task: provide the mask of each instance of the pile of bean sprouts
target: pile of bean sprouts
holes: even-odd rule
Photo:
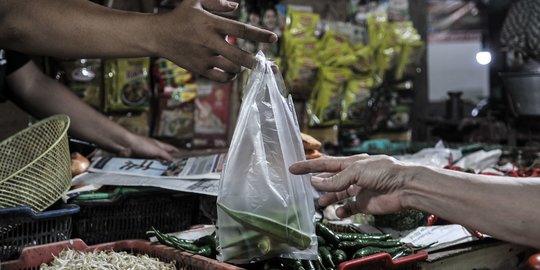
[[[122,270],[126,269],[135,270],[169,270],[173,269],[176,270],[175,262],[167,263],[162,262],[155,258],[150,257],[147,255],[133,255],[126,252],[104,251],[85,252],[68,249],[69,250],[63,250],[58,256],[54,256],[54,260],[49,264],[42,264],[40,268],[42,270],[64,270],[79,269],[83,270],[90,269],[99,269]]]

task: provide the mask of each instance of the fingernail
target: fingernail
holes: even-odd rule
[[[311,183],[314,184],[318,184],[322,183],[323,179],[322,181],[322,178],[314,176],[312,176],[311,179]]]
[[[228,5],[231,9],[236,9],[239,5],[238,3],[234,2],[229,2]]]
[[[270,42],[273,43],[277,41],[278,39],[277,35],[276,34],[272,34],[269,39]]]

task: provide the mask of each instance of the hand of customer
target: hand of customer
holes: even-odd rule
[[[344,218],[356,213],[385,214],[397,211],[403,208],[402,195],[407,173],[406,165],[391,157],[382,155],[374,156],[359,155],[348,157],[328,157],[295,163],[289,167],[292,174],[320,173],[324,172],[333,174],[312,176],[312,185],[318,190],[328,192],[319,199],[320,206],[325,206],[354,196],[356,201],[349,201],[343,206],[337,209],[336,213],[339,217]]]
[[[160,39],[155,41],[161,43],[161,52],[157,52],[180,66],[216,81],[225,82],[234,78],[241,70],[241,66],[251,68],[257,63],[254,56],[227,42],[224,36],[232,36],[253,41],[270,43],[277,41],[277,37],[274,33],[213,14],[206,10],[215,11],[232,11],[238,6],[234,3],[222,0],[183,0],[173,11],[159,15],[161,28]]]

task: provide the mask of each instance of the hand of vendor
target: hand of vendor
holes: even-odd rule
[[[320,172],[330,172],[330,174],[319,174],[312,177],[312,185],[318,190],[328,192],[319,199],[320,206],[327,206],[336,202],[352,197],[356,197],[356,201],[350,201],[343,206],[337,209],[336,213],[341,219],[352,215],[356,213],[383,214],[395,212],[403,208],[403,204],[401,201],[402,188],[404,187],[405,165],[393,158],[386,156],[378,156],[358,155],[350,157],[328,157],[307,161],[300,162],[292,165],[289,170],[295,174],[302,174]]]
[[[129,146],[124,148],[119,151],[118,155],[124,157],[157,158],[155,159],[173,160],[171,154],[176,153],[179,151],[177,148],[169,144],[159,141],[155,139],[134,134],[135,133],[128,133],[129,137],[127,140]]]
[[[184,0],[172,10],[164,13],[152,14],[116,10],[101,6],[90,1],[57,1],[51,0],[33,1],[31,5],[21,4],[21,0],[5,0],[0,2],[0,48],[14,50],[35,55],[44,55],[62,58],[102,58],[156,56],[164,57],[189,70],[217,81],[229,81],[241,70],[241,66],[251,68],[257,63],[254,56],[227,42],[224,37],[231,36],[257,42],[277,42],[277,35],[271,32],[210,13],[210,11],[232,11],[238,7],[237,3],[224,0]]]
[[[237,8],[237,3],[221,0],[185,0],[171,12],[159,15],[160,25],[169,27],[162,27],[159,41],[163,44],[161,53],[167,58],[187,69],[195,72],[214,80],[223,82],[231,80],[235,75],[241,71],[241,66],[252,68],[256,63],[255,57],[249,53],[242,50],[236,46],[230,44],[225,40],[225,36],[232,36],[253,41],[270,43],[277,41],[277,36],[272,32],[265,30],[212,14],[208,11],[231,11]]]

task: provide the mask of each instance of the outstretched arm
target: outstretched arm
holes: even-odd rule
[[[540,222],[540,178],[520,178],[479,175],[402,163],[388,156],[374,156],[360,155],[346,158],[327,158],[300,162],[292,165],[290,171],[296,174],[319,172],[332,172],[336,174],[327,178],[311,177],[314,187],[327,193],[320,198],[319,203],[325,206],[350,197],[355,197],[356,201],[347,203],[337,210],[337,215],[344,218],[355,213],[386,214],[395,212],[401,209],[412,208],[434,214],[452,222],[476,229],[499,239],[540,248],[540,232],[537,228]]]
[[[1,0],[0,5],[0,48],[9,49],[36,55],[44,55],[65,58],[93,58],[159,56],[169,59],[182,67],[217,81],[226,81],[232,79],[236,73],[240,72],[240,66],[251,68],[256,62],[254,56],[226,42],[224,36],[229,35],[260,42],[276,42],[277,36],[271,32],[214,15],[204,9],[219,11],[230,11],[236,8],[236,4],[223,0],[185,0],[172,11],[161,14],[147,14],[109,9],[86,0]]]
[[[43,118],[55,114],[65,114],[70,117],[71,123],[69,131],[72,136],[94,143],[104,149],[122,156],[130,156],[167,159],[172,159],[171,153],[178,151],[175,147],[147,137],[140,136],[130,132],[112,121],[85,103],[63,85],[45,75],[30,61],[7,77],[8,89],[7,96],[26,111],[39,118]]]

